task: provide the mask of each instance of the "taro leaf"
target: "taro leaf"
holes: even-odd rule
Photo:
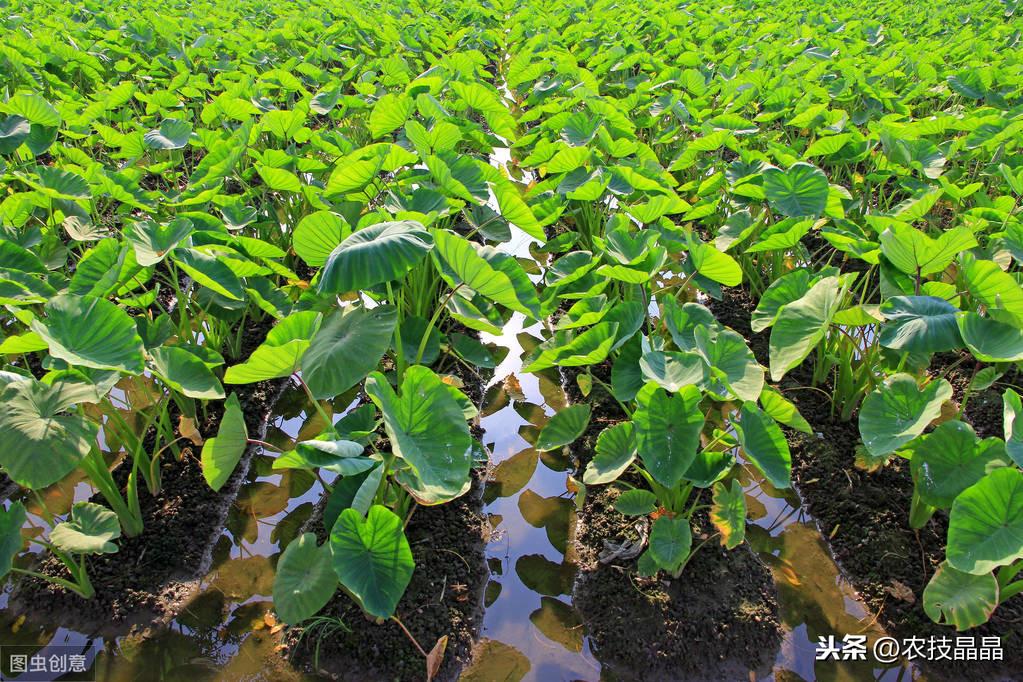
[[[900,373],[888,378],[864,399],[859,416],[859,431],[864,444],[872,456],[879,457],[894,452],[921,434],[928,424],[940,415],[942,404],[952,397],[952,386],[943,379],[932,382],[921,389],[912,375]]]
[[[47,100],[37,93],[25,92],[17,92],[6,103],[6,108],[7,113],[18,115],[32,123],[42,126],[51,128],[60,126],[62,120],[59,113]]]
[[[494,369],[498,362],[487,347],[475,338],[456,332],[448,333],[448,338],[452,349],[457,355],[472,365],[482,368]]]
[[[685,351],[697,350],[697,344],[695,336],[696,330],[701,325],[713,332],[719,332],[723,327],[717,322],[709,309],[702,305],[694,303],[687,303],[680,307],[672,296],[662,299],[661,303],[664,309],[664,321],[674,343],[681,349]]]
[[[264,342],[256,348],[245,362],[228,368],[224,378],[225,383],[234,384],[253,383],[270,379],[288,376],[297,371],[314,335],[320,326],[320,315],[313,311],[301,311],[290,315],[277,323],[269,332]]]
[[[458,497],[468,489],[472,441],[461,407],[447,387],[433,371],[423,366],[412,366],[404,374],[400,396],[396,395],[384,376],[378,372],[371,373],[365,383],[365,391],[382,412],[385,428],[394,454],[403,459],[412,468],[398,473],[397,478],[422,504],[439,504]]]
[[[702,243],[691,239],[689,255],[692,261],[692,265],[699,274],[717,283],[727,286],[738,286],[742,280],[742,270],[738,263],[729,255],[718,250],[712,245]]]
[[[361,456],[365,449],[363,445],[349,440],[313,440],[298,442],[293,450],[283,453],[274,460],[272,469],[305,469],[309,470],[324,469],[336,472],[344,476],[353,476],[373,468],[377,464],[376,460]]]
[[[619,423],[606,428],[599,434],[595,447],[595,455],[586,468],[583,478],[584,485],[597,485],[609,483],[617,479],[631,464],[635,459],[637,453],[633,430],[633,425],[631,421]]]
[[[521,265],[513,259],[496,251],[491,247],[479,246],[460,236],[445,230],[433,230],[433,235],[435,246],[433,254],[438,270],[450,286],[455,287],[463,284],[485,298],[505,307],[534,318],[539,318],[539,303],[535,291]]]
[[[1023,467],[1023,402],[1018,394],[1012,389],[1007,389],[1003,394],[1003,426],[1006,451],[1016,464]]]
[[[329,542],[334,570],[341,583],[370,616],[387,619],[391,617],[411,578],[415,565],[409,544],[403,532],[402,519],[384,506],[373,505],[365,518],[355,509],[346,509],[341,512],[331,531]]]
[[[665,515],[656,519],[652,525],[649,538],[649,552],[652,558],[660,568],[673,574],[679,572],[689,556],[692,544],[692,534],[688,518],[683,516],[672,518]]]
[[[883,303],[880,310],[887,320],[880,330],[880,342],[882,346],[900,351],[914,353],[931,353],[948,351],[961,347],[962,342],[956,317],[959,312],[958,308],[939,298],[928,296],[893,296]]]
[[[770,334],[770,361],[771,379],[779,382],[786,372],[800,364],[823,339],[832,320],[840,305],[846,289],[839,277],[826,277],[815,284],[800,299],[781,308]]]
[[[957,320],[961,336],[976,359],[982,362],[1017,362],[1023,360],[1023,331],[1012,325],[1002,323],[972,312],[960,313]]]
[[[325,320],[314,334],[301,360],[302,375],[315,399],[327,399],[343,393],[364,379],[367,374],[375,368],[389,347],[397,320],[397,311],[392,305],[383,305],[370,309],[362,307],[337,312]]]
[[[0,154],[10,154],[17,150],[20,145],[29,137],[31,126],[27,120],[19,116],[8,116],[0,120]]]
[[[954,568],[975,575],[981,575],[1023,557],[1023,472],[1013,466],[996,469],[964,491],[955,499],[950,513],[947,546],[947,560]]]
[[[694,334],[698,352],[706,362],[708,369],[708,376],[704,384],[705,389],[716,397],[723,400],[735,397],[745,401],[756,401],[761,394],[764,384],[764,371],[742,336],[730,329],[723,329],[713,336],[707,328],[698,324]]]
[[[800,162],[794,164],[786,171],[773,167],[767,168],[763,173],[764,191],[771,208],[785,216],[794,217],[812,216],[817,217],[824,213],[827,206],[829,187],[827,176],[819,169],[810,164]]]
[[[15,501],[6,509],[0,507],[0,578],[6,576],[11,570],[14,557],[21,551],[23,544],[23,537],[20,531],[27,521],[27,514],[24,505],[19,501]]]
[[[703,450],[698,451],[692,463],[686,471],[684,479],[699,488],[708,488],[728,474],[735,462],[734,455],[728,450]]]
[[[225,397],[223,386],[207,365],[196,355],[183,348],[175,346],[159,346],[150,351],[156,373],[165,384],[174,390],[186,396],[203,400],[221,399]]]
[[[773,281],[761,297],[756,308],[751,315],[751,327],[753,332],[759,332],[773,325],[782,307],[799,300],[810,289],[815,275],[806,269],[800,269],[786,274]]]
[[[655,494],[649,490],[641,489],[633,489],[624,492],[615,500],[614,507],[619,513],[628,516],[643,516],[651,513],[657,509],[657,499]]]
[[[393,281],[403,276],[426,256],[433,246],[433,238],[419,223],[411,221],[379,223],[356,231],[341,242],[330,254],[320,274],[319,291],[330,295],[367,289],[375,285]]]
[[[759,469],[773,486],[780,489],[788,488],[791,484],[791,457],[788,444],[781,430],[772,418],[758,408],[755,403],[748,401],[743,403],[738,424],[734,424],[739,442],[747,458]]]
[[[966,228],[955,228],[942,232],[938,238],[932,238],[920,230],[901,223],[895,223],[883,231],[880,237],[881,252],[894,266],[904,273],[915,276],[919,274],[923,276],[943,271],[953,260],[958,253],[976,246],[977,242],[972,232]]]
[[[964,490],[977,482],[993,469],[1011,465],[1011,461],[1007,458],[1005,448],[1000,439],[990,438],[979,442],[972,427],[962,421],[954,420],[942,423],[930,433],[919,438],[912,446],[911,470],[916,491],[922,501],[931,506],[946,509],[951,507],[956,497]]]
[[[431,326],[428,320],[419,316],[408,315],[401,321],[400,332],[400,341],[403,354],[408,364],[420,364],[428,366],[433,365],[440,356],[442,339],[440,331],[436,325]],[[422,346],[422,354],[418,353]]]
[[[633,400],[645,383],[644,377],[639,364],[643,350],[643,344],[640,336],[633,336],[631,340],[622,345],[622,349],[613,363],[611,373],[611,379],[612,393],[617,400],[624,402]]]
[[[217,436],[206,440],[201,450],[201,461],[204,478],[214,491],[219,491],[231,476],[247,447],[248,437],[247,427],[237,394],[232,393],[224,403],[224,413],[219,426]]]
[[[181,149],[187,145],[192,133],[192,125],[186,121],[173,119],[165,119],[158,129],[151,130],[145,133],[144,142],[146,147],[157,150],[168,150]]]
[[[542,452],[556,449],[573,442],[583,434],[589,424],[591,408],[589,404],[576,404],[568,407],[554,414],[542,429],[537,439],[535,446],[537,450]]]
[[[295,625],[313,616],[325,606],[337,589],[338,577],[333,568],[330,548],[327,543],[318,547],[314,533],[305,533],[288,544],[278,562],[273,587],[273,600],[277,614],[284,623]]]
[[[642,375],[646,380],[655,382],[660,387],[670,392],[677,392],[687,385],[702,385],[706,379],[707,369],[702,358],[697,353],[689,352],[661,351],[651,351],[646,353],[640,358],[639,365]]]
[[[957,570],[946,561],[942,563],[925,588],[923,595],[923,606],[926,613],[934,622],[954,626],[959,632],[987,623],[999,602],[999,594],[998,581],[992,573],[986,573],[975,575]]]
[[[674,487],[680,482],[696,455],[704,422],[704,415],[700,409],[701,393],[696,386],[687,386],[671,397],[655,384],[651,382],[646,384],[637,396],[638,406],[633,417],[633,421],[638,452],[646,469],[657,482],[668,487]]]
[[[324,510],[324,527],[332,527],[342,510],[350,508],[362,515],[367,514],[382,483],[385,466],[379,465],[367,471],[357,475],[341,477],[336,483],[334,489],[330,494]]]
[[[0,465],[8,476],[19,485],[31,489],[40,489],[56,482],[75,469],[95,444],[97,426],[79,414],[61,414],[68,406],[59,385],[51,386],[32,380],[9,383],[0,394],[4,407],[0,412],[0,441],[5,445],[0,450]]]
[[[737,480],[733,480],[730,487],[721,482],[714,485],[710,518],[716,529],[722,534],[722,544],[728,549],[733,549],[743,542],[745,535],[746,503],[744,490]]]
[[[70,520],[56,525],[49,534],[49,542],[63,551],[80,554],[108,554],[117,552],[119,548],[111,541],[121,536],[121,528],[116,514],[102,505],[89,502],[78,502],[72,507]]]
[[[809,424],[802,416],[795,405],[773,388],[766,387],[761,391],[760,401],[762,409],[776,421],[798,431],[809,434],[813,432]]]
[[[188,218],[176,218],[165,225],[149,220],[132,223],[125,232],[125,237],[134,249],[137,263],[144,267],[154,265],[162,261],[166,256],[173,249],[193,231],[193,223]]]
[[[308,265],[314,267],[323,266],[332,252],[351,231],[342,217],[329,211],[317,211],[302,218],[296,227],[292,236],[292,245],[297,255]]]
[[[963,254],[961,261],[961,275],[966,282],[970,293],[981,303],[986,306],[988,316],[1002,322],[1023,328],[1023,288],[1011,274],[1002,271],[999,265],[992,261],[975,259],[968,254]]]
[[[244,300],[245,296],[244,286],[232,269],[223,261],[217,257],[196,249],[179,247],[174,250],[171,255],[174,262],[199,284],[228,299],[238,301]]]
[[[535,372],[555,366],[582,366],[596,364],[604,360],[615,342],[619,323],[602,322],[577,335],[570,332],[559,332],[539,347],[540,351],[532,362],[522,369],[526,372]]]
[[[374,140],[401,127],[412,113],[414,108],[414,99],[407,94],[403,93],[387,93],[377,100],[369,116],[369,129]]]
[[[33,320],[30,327],[48,344],[51,355],[77,366],[114,370],[139,375],[144,369],[142,341],[130,316],[111,301],[91,296],[60,295],[51,299],[44,307],[45,320]]]
[[[34,169],[39,181],[27,180],[33,187],[48,197],[59,200],[77,200],[90,198],[91,190],[87,180],[76,173],[55,167],[45,166],[40,166]]]

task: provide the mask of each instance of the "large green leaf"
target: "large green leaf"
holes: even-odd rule
[[[616,340],[616,334],[619,327],[618,323],[602,322],[576,336],[570,331],[558,332],[549,340],[540,346],[536,358],[522,370],[526,372],[534,372],[557,366],[583,366],[597,364],[606,358]]]
[[[888,378],[864,399],[859,416],[859,431],[866,449],[877,458],[892,453],[921,434],[928,424],[940,415],[942,404],[952,397],[952,386],[943,379],[931,382],[921,389],[914,378],[901,372]]]
[[[991,438],[979,441],[971,425],[957,420],[941,423],[929,434],[922,436],[912,444],[911,470],[916,491],[923,502],[934,507],[948,509],[961,492],[974,484],[995,468],[1011,465],[1003,444],[999,439]]]
[[[721,482],[715,484],[712,499],[712,506],[710,512],[710,519],[722,537],[722,544],[728,549],[733,549],[741,544],[745,537],[746,504],[744,491],[739,481],[733,480],[730,487]]]
[[[239,384],[250,383],[288,376],[297,371],[314,335],[320,327],[320,315],[313,311],[301,311],[290,315],[277,323],[270,331],[263,343],[254,350],[245,362],[228,368],[223,381],[230,384]]]
[[[206,364],[196,355],[183,348],[175,346],[160,346],[151,350],[149,355],[153,358],[154,371],[165,384],[174,390],[186,396],[203,400],[220,399],[225,398],[225,392],[221,383]]]
[[[385,305],[370,309],[362,307],[337,312],[327,318],[313,336],[307,350],[301,359],[302,375],[315,399],[328,399],[341,394],[362,380],[370,372],[374,370],[389,347],[397,320],[397,311],[393,306]]]
[[[323,608],[333,595],[338,585],[338,576],[333,567],[333,559],[329,544],[318,546],[314,533],[304,533],[289,544],[278,561],[273,587],[274,606],[281,620],[290,625],[296,625],[313,616]]]
[[[639,367],[645,380],[654,382],[660,387],[670,392],[676,392],[688,385],[702,385],[706,380],[708,370],[699,354],[691,352],[661,351],[651,351],[646,353],[640,358]]]
[[[982,575],[1023,557],[1023,472],[1014,467],[997,468],[955,498],[950,514],[947,547],[947,560],[954,568],[975,575]]]
[[[976,359],[983,362],[1018,362],[1023,360],[1023,331],[1015,326],[984,317],[972,311],[962,313],[958,316],[957,321],[962,338]]]
[[[384,376],[378,372],[371,373],[365,383],[365,391],[382,412],[385,427],[393,452],[411,467],[398,473],[397,478],[422,504],[437,504],[448,501],[462,494],[468,489],[472,440],[460,406],[448,388],[431,369],[421,366],[413,366],[406,370],[402,383],[400,396],[396,395]]]
[[[591,408],[589,404],[576,404],[565,408],[553,415],[541,430],[534,447],[539,451],[550,451],[571,443],[581,436],[589,424]]]
[[[702,325],[698,325],[694,334],[698,353],[705,360],[707,367],[707,376],[703,384],[704,388],[715,397],[723,400],[735,397],[745,401],[754,401],[759,398],[764,386],[764,371],[757,361],[754,354],[742,336],[730,329],[723,329],[714,334]]]
[[[673,487],[679,483],[695,458],[700,442],[700,435],[705,419],[699,405],[702,395],[697,387],[690,385],[671,396],[651,381],[642,388],[636,399],[638,406],[633,416],[633,422],[638,453],[650,475],[661,485]]]
[[[408,221],[378,223],[354,232],[338,245],[330,254],[321,273],[319,289],[322,293],[336,294],[363,290],[379,284],[393,281],[403,276],[426,256],[433,246],[433,237],[419,223]]]
[[[104,554],[115,553],[119,550],[112,541],[121,536],[121,528],[117,516],[114,512],[99,504],[88,502],[78,502],[72,507],[70,519],[55,526],[49,534],[49,542],[63,551],[80,554]]]
[[[829,187],[827,176],[819,169],[810,164],[799,162],[784,171],[774,167],[767,168],[763,173],[764,189],[768,201],[774,210],[788,217],[819,216],[824,213],[827,206]]]
[[[365,449],[363,445],[349,440],[310,440],[297,443],[294,449],[283,453],[274,460],[273,470],[290,469],[299,469],[312,470],[323,469],[336,472],[344,476],[355,476],[371,469],[379,464],[378,460],[361,456]]]
[[[746,456],[764,475],[771,484],[777,488],[788,488],[791,484],[791,456],[787,442],[780,428],[772,418],[758,408],[755,403],[747,401],[743,403],[740,413],[739,422],[734,425],[738,439]]]
[[[886,229],[880,236],[881,252],[895,267],[907,274],[924,276],[942,271],[949,265],[958,253],[976,246],[977,242],[970,230],[960,227],[945,231],[937,238],[932,238],[914,227],[896,222]]]
[[[192,125],[187,121],[175,119],[165,119],[161,123],[159,128],[146,132],[144,136],[144,144],[151,149],[160,150],[168,150],[181,149],[187,145],[192,133]]]
[[[649,538],[649,553],[658,566],[669,573],[675,574],[680,570],[689,557],[692,545],[692,533],[688,518],[684,516],[672,518],[666,515],[658,518],[652,525]]]
[[[23,544],[23,537],[21,531],[27,520],[27,513],[23,504],[17,500],[5,509],[0,506],[0,579],[10,572],[15,556],[21,551]]]
[[[776,421],[798,431],[809,434],[813,433],[812,428],[799,412],[795,405],[775,390],[769,387],[765,387],[759,397],[762,409]]]
[[[150,266],[160,262],[193,231],[193,224],[188,218],[177,218],[164,225],[151,220],[141,221],[133,223],[125,230],[125,237],[133,246],[138,264],[142,266]]]
[[[4,409],[0,411],[0,465],[7,476],[20,485],[30,489],[40,489],[58,481],[75,469],[94,446],[98,430],[94,423],[75,413],[62,414],[69,407],[59,383],[52,386],[32,380],[11,382],[0,393]]]
[[[207,439],[203,445],[201,453],[201,462],[204,478],[214,491],[218,491],[227,482],[244,453],[248,443],[248,434],[245,419],[237,395],[233,393],[225,401],[223,414],[216,437]]]
[[[961,259],[962,265],[961,275],[965,281],[970,292],[980,303],[987,307],[987,315],[999,321],[1023,328],[1023,288],[1012,275],[1001,270],[998,264],[992,261],[976,259],[965,253]]]
[[[433,234],[435,247],[433,253],[438,269],[450,286],[456,287],[463,284],[489,300],[535,318],[539,317],[539,302],[535,291],[523,269],[513,258],[503,257],[490,247],[479,246],[460,236],[446,230],[434,230]]]
[[[171,251],[171,257],[174,262],[199,284],[231,300],[244,300],[245,296],[244,286],[232,269],[223,261],[217,257],[196,249],[179,247]]]
[[[379,98],[374,105],[369,117],[369,126],[372,137],[376,139],[401,127],[411,114],[414,108],[414,101],[410,96],[404,93],[388,93]]]
[[[780,381],[787,371],[799,365],[823,339],[834,316],[841,304],[846,288],[840,277],[827,277],[816,283],[798,300],[782,306],[771,332],[769,350],[771,377],[773,381]]]
[[[48,344],[50,354],[71,364],[86,367],[114,370],[139,375],[144,369],[142,341],[130,316],[116,305],[104,299],[90,296],[60,295],[51,299],[44,307],[45,320],[32,320],[31,327]]]
[[[296,253],[307,265],[315,267],[323,266],[332,252],[351,231],[342,217],[329,211],[317,211],[302,218],[296,227],[292,236],[292,245]]]
[[[384,506],[373,505],[365,518],[355,509],[346,509],[341,512],[331,531],[329,542],[334,570],[342,585],[360,604],[365,612],[377,618],[391,617],[411,578],[415,565],[409,544],[404,534],[402,519]]]
[[[599,485],[609,483],[617,479],[632,463],[636,459],[637,452],[632,421],[627,421],[605,428],[598,437],[595,447],[595,455],[587,466],[582,481],[587,485]]]
[[[931,353],[948,351],[961,347],[962,342],[957,321],[958,309],[942,299],[930,296],[893,296],[882,304],[880,310],[887,320],[880,330],[880,342],[882,346],[905,352],[916,353]]]
[[[960,632],[986,623],[999,603],[999,592],[998,581],[992,573],[986,573],[975,575],[957,570],[947,562],[943,562],[929,582],[923,593],[923,606],[926,613],[934,622],[953,626]]]

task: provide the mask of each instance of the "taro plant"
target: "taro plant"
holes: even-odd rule
[[[121,527],[116,514],[101,505],[89,502],[79,502],[72,507],[68,519],[53,526],[46,540],[35,539],[31,541],[47,549],[63,564],[69,574],[67,578],[13,566],[13,560],[23,547],[22,527],[27,521],[26,509],[21,502],[14,502],[0,513],[0,576],[11,572],[28,576],[57,585],[86,599],[92,598],[95,594],[86,568],[86,557],[90,555],[116,553],[119,548],[112,542],[121,536]]]
[[[986,623],[998,605],[1023,591],[1023,581],[1015,580],[1023,566],[1023,541],[1019,540],[1023,514],[1016,500],[1023,484],[1017,416],[1022,413],[1019,395],[1010,389],[1003,392],[1005,436],[979,439],[970,425],[958,419],[943,421],[926,433],[927,427],[940,419],[943,405],[952,397],[952,387],[941,378],[922,387],[909,375],[897,374],[890,377],[866,398],[860,416],[860,428],[868,454],[877,463],[895,454],[909,459],[914,484],[909,523],[914,528],[922,528],[939,509],[948,514],[949,524],[946,559],[931,578],[923,594],[924,609],[933,620],[964,630]]]

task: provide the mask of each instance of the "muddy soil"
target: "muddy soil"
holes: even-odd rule
[[[754,670],[759,677],[769,673],[782,639],[776,592],[771,574],[746,543],[733,551],[727,551],[714,539],[696,553],[679,579],[638,577],[635,559],[602,564],[598,558],[607,541],[635,540],[638,534],[632,522],[612,507],[621,490],[613,485],[588,488],[585,501],[577,517],[575,543],[579,566],[572,599],[586,626],[594,653],[613,679],[669,680],[683,678],[689,680],[746,679]],[[589,397],[595,407],[589,428],[573,449],[580,463],[579,478],[590,458],[597,435],[607,426],[625,417],[616,403],[604,394],[596,383]],[[705,515],[696,514],[694,546],[713,529]],[[574,371],[566,371],[566,392],[575,402],[581,398]],[[594,374],[610,384],[607,364],[593,367]]]
[[[481,511],[483,471],[475,471],[470,492],[446,505],[417,508],[406,530],[415,562],[415,569],[407,590],[397,606],[396,615],[424,649],[428,652],[441,636],[448,636],[447,648],[437,679],[454,680],[471,658],[471,651],[482,622],[482,596],[489,573],[483,557],[490,527]],[[425,678],[425,659],[395,622],[374,623],[366,618],[359,607],[343,591],[339,590],[319,615],[340,620],[349,631],[335,631],[326,636],[315,627],[294,628],[287,634],[285,654],[297,668],[338,680],[421,680]],[[326,540],[321,504],[307,530],[316,533],[320,543]]]
[[[856,414],[848,423],[832,418],[828,398],[814,390],[794,390],[810,384],[804,365],[785,377],[780,386],[818,435],[808,435],[785,429],[793,455],[793,482],[842,569],[882,627],[894,638],[956,636],[954,629],[933,623],[923,610],[921,593],[943,559],[948,523],[947,514],[939,511],[925,527],[915,532],[908,523],[913,484],[907,461],[897,457],[872,474],[855,465],[855,449],[860,440]],[[967,680],[1023,679],[1023,594],[999,606],[989,623],[963,634],[975,637],[1000,636],[1005,659],[1001,662],[917,662],[930,679]],[[748,317],[755,304],[743,290],[729,290],[724,300],[711,306],[718,320],[745,335],[761,363],[766,365],[769,333],[751,334]],[[965,417],[982,437],[1002,435],[1001,394],[1003,384],[969,397]],[[933,375],[945,374],[954,388],[954,400],[960,401],[975,368],[971,357],[961,362],[959,353],[936,355],[930,368]],[[1013,372],[1000,381],[1019,384],[1019,375]]]
[[[215,493],[203,478],[199,458],[200,446],[183,447],[180,461],[165,452],[161,469],[162,489],[154,497],[142,483],[139,494],[145,530],[135,538],[120,537],[118,553],[86,557],[87,570],[97,596],[87,601],[62,588],[32,577],[22,580],[11,595],[10,607],[38,620],[90,633],[115,634],[168,622],[182,605],[191,598],[212,563],[213,547],[223,531],[229,510],[247,473],[251,457],[259,448],[249,447],[229,481]],[[284,379],[228,388],[238,394],[251,439],[262,438],[275,401],[288,380]],[[198,428],[205,439],[216,435],[224,407],[219,400],[207,405],[206,416]],[[265,338],[269,323],[253,323],[246,332],[245,357]],[[64,566],[48,554],[40,559],[33,569],[49,575],[66,576]],[[113,474],[120,484],[126,483],[127,466],[120,466]],[[91,500],[105,505],[103,498],[96,494]]]

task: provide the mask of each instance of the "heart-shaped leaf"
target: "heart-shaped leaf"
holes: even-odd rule
[[[55,526],[50,533],[49,541],[58,548],[68,552],[82,554],[103,554],[116,553],[119,548],[111,541],[121,536],[121,528],[116,514],[102,505],[89,502],[78,502],[72,507],[70,519]]]
[[[331,531],[329,542],[334,570],[341,583],[369,615],[379,618],[391,618],[411,578],[415,565],[409,544],[403,532],[402,519],[385,507],[374,504],[365,518],[355,509],[346,509],[341,512]]]
[[[323,608],[333,595],[338,585],[338,576],[333,569],[333,559],[329,544],[318,546],[314,533],[304,533],[289,544],[278,561],[273,587],[274,606],[281,620],[290,625],[296,625],[313,616]]]

